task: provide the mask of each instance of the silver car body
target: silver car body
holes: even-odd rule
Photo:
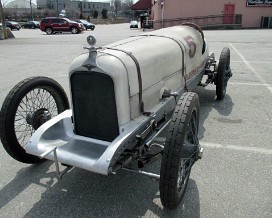
[[[192,90],[200,81],[204,73],[207,60],[209,56],[207,47],[198,31],[188,26],[176,26],[125,39],[98,49],[90,49],[90,52],[81,55],[74,60],[69,69],[70,82],[72,101],[72,109],[64,112],[48,121],[35,132],[25,148],[27,153],[39,156],[56,147],[56,151],[59,162],[105,175],[111,173],[116,162],[124,150],[132,146],[134,139],[142,133],[151,120],[159,121],[167,114],[171,113],[175,107],[176,101],[174,97],[165,98],[161,97],[165,90],[178,93],[179,97],[186,90]],[[91,101],[95,100],[99,103],[100,96],[96,95],[96,99],[83,99],[80,104],[72,98],[80,98],[81,94],[74,94],[75,90],[81,89],[82,84],[72,82],[76,74],[80,77],[84,74],[86,78],[91,75],[94,70],[96,74],[106,76],[112,80],[116,107],[116,114],[118,133],[113,139],[104,140],[99,136],[91,137],[77,133],[78,122],[89,122],[91,128],[96,128],[90,123],[95,119],[110,120],[110,117],[103,117],[107,112],[107,108],[103,108],[103,101],[101,106],[102,110],[97,112],[97,117],[92,114],[96,113],[89,108]],[[54,155],[52,151],[46,158],[54,160]],[[105,130],[101,135],[107,135],[107,127],[110,123],[104,126]],[[83,94],[82,96],[93,96],[92,93]],[[75,111],[85,111],[84,114]],[[105,89],[102,93],[108,93]]]

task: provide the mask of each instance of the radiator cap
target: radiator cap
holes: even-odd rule
[[[94,35],[89,35],[87,38],[87,43],[92,47],[94,47],[96,43],[96,39]]]

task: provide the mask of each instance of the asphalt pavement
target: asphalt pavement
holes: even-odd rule
[[[61,181],[57,181],[54,163],[49,161],[36,165],[29,165],[17,162],[6,153],[0,145],[0,217],[134,217],[234,217],[272,217],[272,80],[272,30],[221,30],[219,31],[204,31],[205,37],[209,44],[210,50],[218,58],[223,47],[229,47],[231,51],[231,65],[233,76],[229,82],[225,99],[221,101],[215,100],[215,86],[211,85],[205,88],[199,87],[195,90],[200,95],[201,109],[199,139],[204,148],[204,156],[193,167],[184,203],[174,211],[163,210],[159,196],[159,182],[153,179],[124,171],[118,171],[117,175],[111,175],[107,177],[76,168],[67,173]],[[57,80],[64,88],[69,94],[68,73],[68,67],[72,60],[81,53],[88,52],[82,48],[87,45],[86,38],[91,33],[96,36],[98,47],[143,32],[139,29],[130,30],[128,24],[117,24],[115,25],[97,25],[95,31],[86,31],[81,34],[73,35],[69,33],[47,35],[39,30],[33,30],[23,29],[19,31],[12,31],[16,38],[0,41],[0,107],[11,88],[20,81],[31,76],[47,76]],[[147,168],[151,171],[158,173],[160,166],[158,161]]]

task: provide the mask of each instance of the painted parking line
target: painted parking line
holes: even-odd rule
[[[208,142],[200,140],[202,141],[199,142],[201,146],[208,148],[223,149],[240,151],[244,152],[257,153],[261,154],[272,155],[272,149],[263,148],[254,146],[238,145],[221,144],[217,143]],[[155,142],[163,144],[165,143],[166,139],[165,137],[157,137],[155,140]]]
[[[264,61],[248,61],[248,63],[259,64],[272,64],[272,62]],[[244,63],[244,61],[233,61],[232,59],[231,63]]]
[[[248,68],[250,69],[259,80],[261,83],[265,84],[265,86],[272,94],[272,87],[268,84],[267,84],[265,80],[251,65],[246,59],[236,48],[232,43],[229,43],[229,44],[232,48],[240,57]]]
[[[269,155],[272,155],[272,148],[271,150],[269,149],[257,147],[237,145],[225,145],[217,143],[213,143],[209,142],[200,141],[200,145],[204,147],[211,148],[216,148],[223,149],[234,150],[246,152],[257,153]]]
[[[253,86],[265,86],[270,85],[268,86],[272,87],[272,85],[260,83],[249,83],[235,82],[228,82],[228,85],[238,85]]]

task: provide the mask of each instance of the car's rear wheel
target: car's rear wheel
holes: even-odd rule
[[[77,27],[71,27],[71,32],[72,34],[76,34],[80,32],[79,31]]]
[[[25,148],[34,131],[38,129],[41,125],[60,113],[69,108],[69,101],[62,87],[55,80],[45,77],[33,77],[24,80],[17,84],[8,94],[2,106],[0,113],[0,135],[3,146],[10,156],[19,161],[25,163],[37,163],[41,161],[38,157],[26,153]]]
[[[53,34],[53,31],[51,27],[47,27],[45,30],[45,31],[48,35]]]
[[[229,79],[232,75],[230,67],[230,52],[229,48],[225,47],[221,52],[218,65],[216,79],[216,92],[217,98],[218,100],[222,100],[225,97],[227,85]]]

